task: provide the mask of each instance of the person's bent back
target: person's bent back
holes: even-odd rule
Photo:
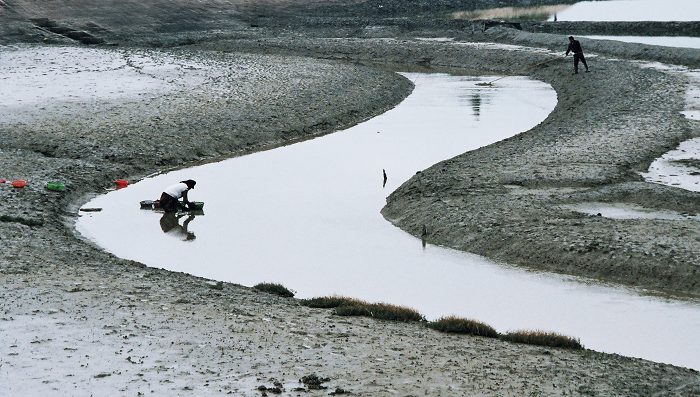
[[[181,197],[185,205],[189,205],[190,203],[187,196],[187,192],[195,187],[196,181],[189,179],[167,187],[162,193],[160,199],[160,208],[167,212],[176,212],[178,208],[178,201]]]

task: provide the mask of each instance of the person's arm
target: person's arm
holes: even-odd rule
[[[185,190],[182,194],[183,201],[185,204],[189,204],[191,202],[188,199],[188,190]]]
[[[182,226],[183,226],[185,232],[188,232],[188,227],[189,223],[196,217],[193,215],[189,215],[185,221],[184,221]]]
[[[567,49],[565,55],[565,56],[569,56],[568,55],[572,48],[572,44],[570,42],[567,47]]]

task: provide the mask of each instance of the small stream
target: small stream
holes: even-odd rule
[[[250,286],[260,282],[278,282],[296,291],[299,298],[336,294],[411,306],[431,319],[450,314],[481,320],[501,331],[520,329],[542,329],[579,337],[588,348],[700,369],[700,304],[640,295],[634,291],[563,276],[524,271],[471,254],[430,245],[423,247],[420,241],[388,223],[379,213],[388,194],[417,172],[440,161],[528,130],[546,118],[556,104],[556,93],[549,85],[524,78],[504,78],[488,88],[476,84],[495,79],[443,75],[406,74],[416,85],[415,91],[396,108],[347,130],[289,146],[147,178],[126,188],[96,198],[84,206],[103,208],[102,212],[83,215],[75,224],[81,233],[111,253],[152,266]],[[189,199],[205,202],[204,215],[180,218],[176,227],[157,212],[139,209],[138,201],[156,198],[167,185],[190,177],[198,182]],[[388,176],[384,185],[383,169]]]

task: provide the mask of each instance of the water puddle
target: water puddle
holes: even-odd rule
[[[646,181],[672,186],[692,191],[700,192],[700,138],[695,138],[683,142],[675,149],[666,153],[651,164],[648,171],[641,174]],[[695,70],[691,71],[680,68],[670,68],[663,65],[652,64],[647,66],[686,74],[690,80],[686,95],[686,107],[683,113],[686,118],[696,122],[700,121],[700,71]]]
[[[700,192],[700,137],[681,143],[678,148],[666,153],[651,164],[648,172],[641,174],[645,179],[650,182],[673,186],[693,191]]]
[[[379,215],[387,195],[415,173],[439,161],[491,143],[533,127],[546,118],[556,104],[556,93],[546,84],[518,77],[503,80],[493,87],[483,88],[477,84],[495,77],[476,78],[441,75],[406,74],[417,85],[413,93],[395,109],[347,130],[290,146],[148,178],[125,189],[96,198],[84,206],[104,208],[101,212],[84,215],[75,224],[80,232],[113,254],[152,266],[250,286],[262,281],[279,282],[296,291],[299,298],[337,294],[410,306],[431,318],[451,314],[483,320],[501,331],[524,328],[551,330],[578,337],[590,348],[700,369],[700,305],[640,295],[632,291],[587,283],[574,278],[530,272],[491,262],[476,255],[429,245],[423,249],[420,241],[393,226]],[[205,202],[204,215],[191,218],[186,229],[196,237],[162,232],[160,214],[139,209],[138,201],[156,198],[168,184],[190,178],[199,181],[189,198]],[[176,220],[182,227],[185,217]]]
[[[655,210],[632,204],[622,203],[585,202],[569,205],[564,205],[561,207],[586,214],[596,216],[600,216],[613,219],[645,219],[668,220],[675,220],[682,221],[691,220],[700,221],[700,215],[688,214],[683,214],[678,212],[666,210]]]
[[[590,35],[586,36],[580,36],[592,39],[605,40],[611,40],[624,42],[645,44],[652,45],[670,47],[685,48],[700,49],[700,37],[668,36],[607,36]]]

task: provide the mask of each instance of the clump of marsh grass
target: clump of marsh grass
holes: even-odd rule
[[[382,303],[369,303],[360,301],[354,304],[337,306],[335,310],[335,315],[346,316],[363,316],[386,320],[407,322],[412,321],[421,321],[425,318],[414,309],[408,307]]]
[[[447,317],[443,317],[435,321],[430,322],[426,325],[430,328],[441,332],[450,333],[465,334],[495,338],[499,336],[498,332],[494,328],[487,324],[474,320],[456,317],[457,316],[449,316]]]
[[[499,337],[503,340],[516,343],[520,343],[543,346],[565,348],[569,349],[580,350],[584,348],[579,339],[551,332],[547,332],[538,330],[520,330],[518,331],[514,331],[503,334]]]
[[[425,319],[421,314],[412,308],[384,303],[370,303],[357,299],[339,296],[328,296],[302,300],[301,304],[309,307],[320,308],[335,308],[334,314],[341,316],[362,316],[393,321],[421,321]]]
[[[294,291],[290,290],[282,285],[277,283],[259,283],[252,287],[255,289],[264,292],[284,297],[292,297],[295,295]]]
[[[463,334],[495,338],[510,342],[542,346],[564,348],[578,350],[584,349],[579,339],[551,332],[536,330],[522,330],[509,332],[505,334],[500,334],[491,326],[479,321],[452,316],[448,316],[426,323],[427,327],[441,332]],[[384,303],[370,303],[358,299],[341,296],[328,296],[300,300],[302,305],[314,308],[333,308],[336,315],[343,316],[362,316],[386,320],[407,322],[418,321],[422,322],[426,319],[414,309],[406,307]]]
[[[345,306],[360,303],[362,303],[362,301],[352,298],[340,296],[327,296],[300,300],[302,305],[314,308],[336,308],[345,305]]]

